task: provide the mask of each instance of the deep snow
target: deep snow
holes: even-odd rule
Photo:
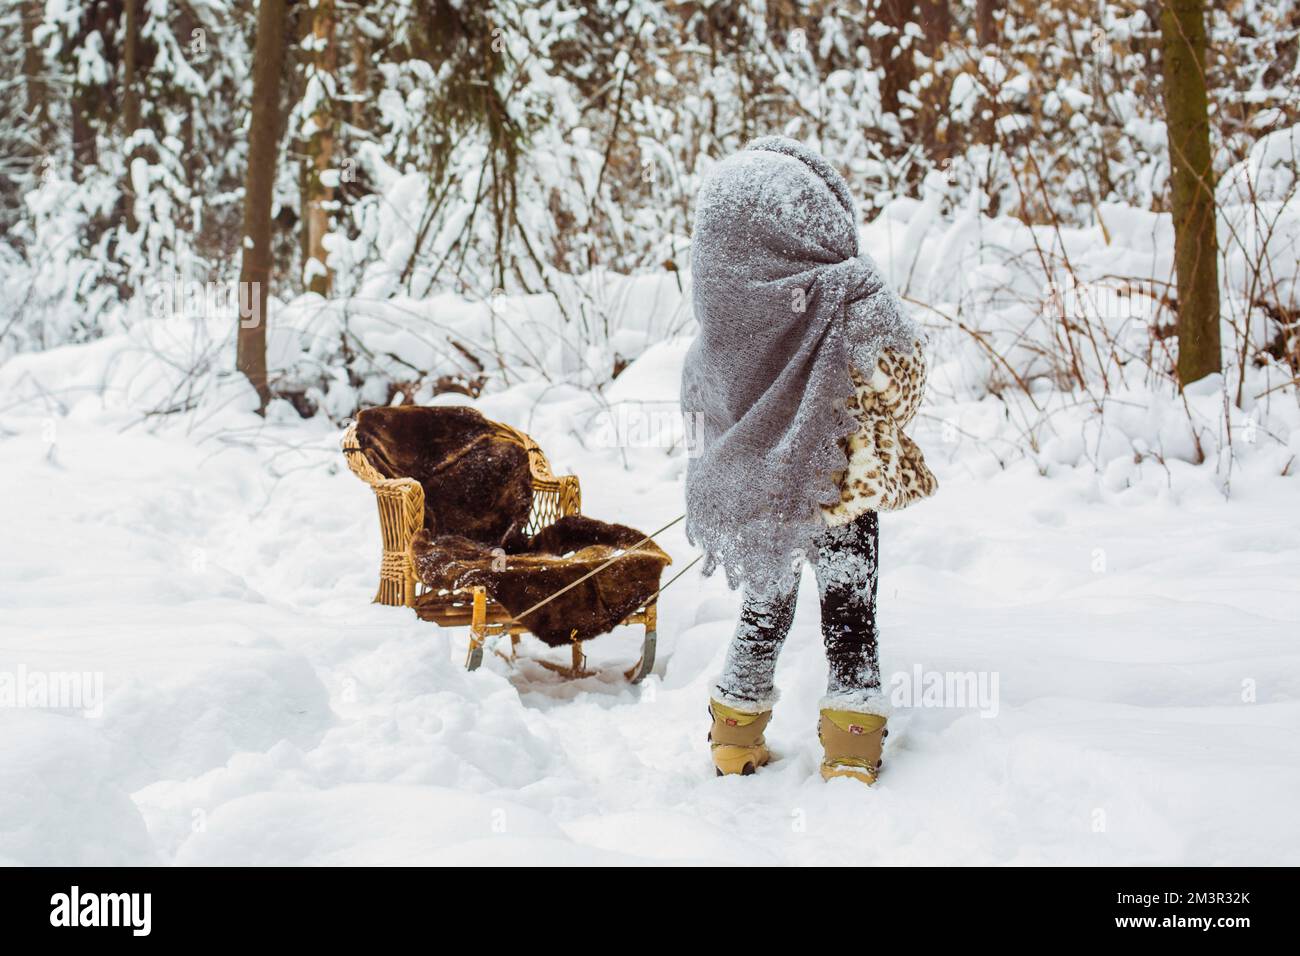
[[[778,759],[756,777],[715,779],[708,757],[706,701],[738,609],[738,596],[693,570],[663,595],[657,674],[635,688],[616,675],[636,655],[637,633],[626,629],[587,645],[608,675],[567,683],[527,659],[512,667],[490,654],[477,674],[461,670],[466,635],[418,622],[410,611],[372,605],[380,547],[372,496],[342,465],[336,428],[322,416],[304,423],[279,408],[263,423],[237,390],[178,421],[153,422],[87,391],[8,408],[0,435],[6,468],[0,470],[0,672],[103,672],[103,717],[27,707],[0,710],[0,861],[33,864],[440,863],[696,861],[718,863],[1294,863],[1300,855],[1300,644],[1300,520],[1295,483],[1262,454],[1237,469],[1228,500],[1206,466],[1135,464],[1120,481],[1077,467],[1044,477],[1025,459],[1000,470],[985,451],[945,439],[935,416],[916,434],[942,483],[938,497],[881,520],[881,618],[884,679],[924,672],[972,672],[997,681],[996,707],[901,707],[893,721],[882,781],[870,791],[846,779],[825,785],[816,772],[815,708],[825,680],[811,573],[805,574],[795,627],[777,671],[782,695],[768,736]],[[559,471],[580,475],[588,514],[652,530],[682,511],[681,449],[613,446],[584,424],[596,408],[585,391],[527,383],[480,400],[481,410],[531,431]],[[672,397],[681,346],[656,347],[606,390],[615,410]],[[677,524],[661,541],[681,568],[693,555]],[[72,376],[75,362],[47,354],[22,358],[28,375],[55,364]]]

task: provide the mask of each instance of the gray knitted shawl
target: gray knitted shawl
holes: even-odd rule
[[[784,136],[758,139],[712,168],[698,195],[692,249],[693,305],[701,331],[686,355],[680,394],[690,450],[686,478],[687,538],[705,554],[704,575],[723,565],[729,585],[760,593],[789,588],[798,578],[804,555],[815,556],[815,538],[825,527],[818,506],[840,500],[833,473],[848,467],[840,440],[859,427],[846,405],[854,390],[849,365],[871,372],[883,347],[910,349],[919,332],[870,259],[859,251],[855,207],[846,182],[820,154]]]

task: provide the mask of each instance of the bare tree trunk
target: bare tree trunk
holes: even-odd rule
[[[201,169],[201,164],[195,160],[195,127],[194,118],[197,110],[205,108],[201,99],[187,96],[186,106],[182,114],[180,132],[182,162],[188,176],[188,184],[194,193],[202,192],[203,186],[197,170]],[[198,21],[189,7],[182,4],[176,11],[176,31],[178,38],[186,40],[192,37]],[[191,207],[180,207],[173,217],[191,234],[201,226],[201,212],[196,214]]]
[[[240,300],[240,327],[238,331],[237,368],[247,376],[265,407],[270,396],[267,378],[266,339],[267,304],[272,266],[272,226],[271,213],[281,130],[280,103],[286,20],[286,0],[259,0],[254,54],[252,111],[249,126],[248,165],[245,186],[243,241],[239,294]]]
[[[949,0],[921,0],[919,8],[927,55],[934,56],[950,38],[953,21]]]
[[[1183,386],[1221,370],[1216,218],[1205,71],[1206,45],[1204,0],[1164,0],[1160,20],[1162,39],[1164,84],[1163,89],[1170,160],[1178,308],[1178,378]]]
[[[74,179],[81,181],[86,171],[98,166],[98,135],[106,102],[112,99],[111,89],[93,82],[83,83],[79,77],[74,79],[70,103]],[[87,3],[88,9],[76,40],[78,44],[85,43],[90,30],[98,31],[101,37],[110,35],[111,20],[108,4],[103,2]]]
[[[909,22],[912,5],[911,0],[878,0],[876,15],[882,25],[892,28],[890,32],[876,39],[873,44],[873,59],[880,64],[883,71],[880,84],[881,109],[886,113],[899,114],[902,104],[901,93],[909,89],[915,73],[911,46],[903,50],[901,43],[904,27]]]
[[[350,108],[350,121],[352,126],[359,130],[368,130],[370,126],[367,114],[368,105],[366,101],[369,91],[370,63],[369,53],[370,47],[370,39],[360,27],[354,27],[351,48],[352,78],[352,91],[354,96]]]
[[[1000,0],[977,0],[975,14],[976,41],[983,50],[998,45],[1000,40],[999,24],[994,15],[1001,5]],[[975,142],[984,145],[992,145],[996,140],[996,105],[991,97],[980,93],[976,114],[972,127]],[[995,196],[993,201],[996,206],[998,201]]]
[[[1000,0],[977,0],[975,18],[976,35],[977,43],[982,47],[996,44],[999,39],[998,23],[994,15],[1001,5]]]
[[[84,94],[76,94],[71,101],[71,124],[73,155],[73,176],[76,181],[82,181],[85,171],[94,167],[97,162],[97,147],[95,131],[89,120]]]
[[[26,112],[35,132],[35,138],[43,150],[48,148],[49,138],[48,109],[48,94],[45,75],[46,69],[42,52],[35,39],[35,30],[44,18],[44,4],[39,0],[24,0],[21,7],[24,59],[24,73],[26,92]]]
[[[124,14],[123,47],[123,84],[122,115],[124,138],[127,144],[123,190],[126,223],[128,231],[133,232],[139,227],[135,213],[135,194],[132,175],[133,160],[138,156],[138,148],[132,140],[140,127],[141,111],[139,84],[139,43],[140,31],[139,16],[141,0],[123,0]]]
[[[335,123],[333,104],[333,84],[337,75],[337,46],[335,40],[335,13],[333,0],[317,0],[312,19],[312,75],[315,82],[307,87],[317,97],[312,119],[313,131],[308,143],[304,217],[306,233],[305,254],[310,275],[307,287],[311,291],[328,296],[332,277],[325,264],[327,255],[323,240],[328,231],[334,192],[333,184],[323,181],[324,175],[332,169],[334,157]]]

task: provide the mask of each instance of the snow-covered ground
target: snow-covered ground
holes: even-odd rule
[[[778,759],[753,778],[714,778],[705,741],[707,700],[739,603],[721,580],[690,572],[663,594],[657,673],[637,688],[617,676],[637,653],[637,633],[623,629],[587,645],[608,675],[569,683],[527,659],[512,667],[491,654],[476,674],[461,670],[466,634],[418,622],[410,611],[370,604],[378,570],[378,524],[370,492],[345,469],[326,416],[303,422],[279,407],[263,422],[239,400],[156,421],[74,385],[80,360],[95,366],[94,344],[69,354],[25,357],[24,381],[57,367],[67,388],[59,399],[15,401],[0,422],[0,677],[79,674],[94,716],[34,705],[29,692],[0,710],[0,861],[31,864],[602,863],[1297,863],[1300,849],[1300,518],[1296,482],[1264,454],[1245,460],[1225,498],[1208,465],[1137,463],[1121,476],[1068,467],[1048,478],[1023,458],[1004,468],[973,443],[945,441],[936,415],[916,435],[943,483],[938,497],[882,521],[883,668],[900,690],[916,675],[971,675],[989,696],[976,702],[921,698],[897,712],[878,786],[819,779],[815,719],[824,673],[811,574],[777,675],[783,694],[768,735]],[[525,383],[479,401],[481,410],[531,431],[560,471],[581,476],[587,513],[652,531],[681,512],[684,453],[648,442],[612,443],[589,426],[595,407],[587,392]],[[672,397],[678,346],[655,348],[608,390],[615,409]],[[661,538],[679,570],[694,555],[676,525]],[[558,654],[526,641],[525,657]]]

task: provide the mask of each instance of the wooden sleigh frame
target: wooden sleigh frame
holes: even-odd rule
[[[419,581],[410,552],[411,542],[424,523],[424,489],[414,478],[386,478],[373,467],[360,447],[354,423],[345,431],[341,445],[350,470],[371,487],[378,506],[382,544],[379,587],[373,602],[413,608],[420,618],[447,627],[469,626],[471,632],[465,667],[472,671],[480,666],[488,636],[509,633],[511,641],[510,655],[497,654],[513,662],[521,635],[529,631],[482,586],[450,591],[435,591]],[[525,531],[530,536],[563,516],[580,514],[582,493],[576,475],[554,476],[544,453],[528,435],[503,423],[493,423],[502,437],[519,444],[528,451],[534,500]],[[657,613],[655,596],[622,620],[622,625],[644,625],[641,659],[623,674],[631,683],[638,683],[651,672],[655,661]],[[571,643],[571,664],[566,666],[539,659],[540,664],[571,679],[592,676],[579,640]]]

